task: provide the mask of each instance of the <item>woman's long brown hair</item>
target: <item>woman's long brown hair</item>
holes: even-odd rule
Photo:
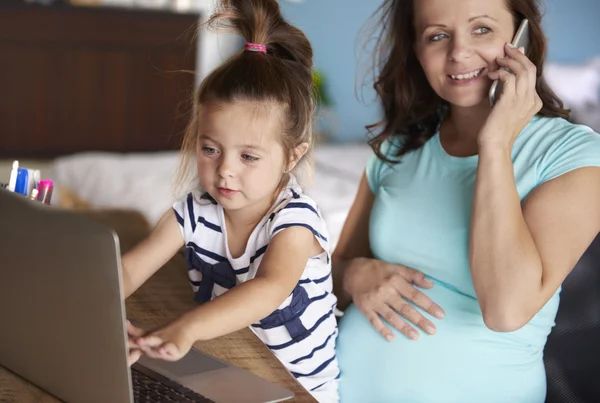
[[[373,136],[368,143],[380,159],[392,163],[399,162],[385,156],[381,149],[383,143],[391,136],[402,136],[403,139],[394,157],[399,157],[422,146],[435,134],[442,117],[442,110],[449,105],[437,95],[428,82],[414,51],[415,31],[413,20],[413,0],[386,0],[372,17],[382,30],[376,42],[376,53],[374,69],[377,75],[374,86],[381,103],[384,115],[382,120],[366,127]],[[538,114],[546,117],[560,117],[569,119],[569,111],[564,108],[562,102],[548,86],[542,75],[547,48],[547,41],[541,26],[542,12],[539,0],[506,0],[508,7],[514,17],[516,27],[523,18],[529,19],[530,43],[527,55],[537,68],[537,80],[536,89],[543,103],[543,107]]]

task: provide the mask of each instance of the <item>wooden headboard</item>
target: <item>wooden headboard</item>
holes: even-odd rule
[[[0,1],[0,155],[5,158],[50,157],[84,151],[155,151],[177,148],[187,122],[194,85],[197,47],[195,31],[200,15],[193,13],[178,13],[171,10],[151,10],[136,8],[78,7],[62,4],[48,6]]]

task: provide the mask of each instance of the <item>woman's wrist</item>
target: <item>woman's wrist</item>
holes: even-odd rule
[[[352,302],[352,288],[351,284],[353,275],[353,272],[346,270],[353,265],[350,264],[355,260],[360,258],[355,258],[343,259],[337,258],[332,261],[334,281],[334,292],[338,300],[338,309],[343,310]]]
[[[352,283],[354,272],[355,271],[349,270],[353,267],[352,263],[361,258],[350,258],[342,262],[343,266],[344,274],[342,286],[344,291],[348,296],[352,297]]]
[[[479,144],[478,154],[480,159],[491,160],[504,160],[508,159],[511,160],[512,148],[512,142],[500,141],[488,140],[490,141],[480,141]]]

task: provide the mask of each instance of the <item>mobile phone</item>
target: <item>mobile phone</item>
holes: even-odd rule
[[[523,19],[511,43],[514,47],[519,48],[523,47],[526,54],[528,49],[530,40],[529,27],[529,22],[527,19]],[[491,87],[489,92],[489,96],[490,106],[493,107],[495,103],[501,95],[503,88],[503,82],[500,80],[494,80]]]

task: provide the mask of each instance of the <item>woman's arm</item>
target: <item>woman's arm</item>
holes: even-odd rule
[[[346,219],[340,235],[340,237],[332,256],[333,290],[338,299],[338,309],[343,310],[352,302],[352,297],[346,290],[344,286],[345,274],[349,261],[355,258],[373,258],[369,242],[369,227],[370,215],[374,200],[374,196],[369,187],[366,174],[363,174],[359,186],[357,194]]]
[[[517,50],[507,45],[505,50],[508,57],[498,59],[498,64],[505,68],[489,73],[490,79],[501,79],[504,83],[504,93],[492,110],[478,137],[479,157],[472,214],[470,248],[470,263],[474,286],[486,325],[495,331],[511,331],[521,328],[538,312],[557,290],[600,229],[600,168],[593,167],[577,169],[544,183],[532,192],[522,206],[517,190],[511,158],[512,147],[517,136],[543,105],[536,91],[537,73],[535,65],[525,56],[522,48]]]
[[[150,234],[150,235],[122,257],[122,276],[124,297],[127,298],[145,282],[149,278],[173,257],[178,250],[185,245],[179,227],[174,211],[170,208],[160,220],[156,227]]]
[[[411,339],[416,339],[420,336],[403,317],[430,334],[435,333],[435,326],[406,301],[410,301],[440,319],[444,316],[443,310],[414,286],[430,288],[434,285],[421,273],[401,265],[397,265],[373,259],[369,244],[369,222],[371,211],[375,198],[369,187],[366,175],[363,174],[356,197],[345,223],[338,243],[332,257],[334,292],[338,298],[338,307],[343,310],[353,301],[378,332],[389,341],[395,339],[391,329],[385,325],[383,319]]]
[[[584,168],[573,171],[548,182],[533,191],[522,206],[516,188],[509,150],[483,149],[480,153],[480,159],[475,188],[470,249],[471,271],[476,292],[486,325],[495,331],[511,331],[521,328],[537,313],[556,291],[600,230],[600,168]]]

